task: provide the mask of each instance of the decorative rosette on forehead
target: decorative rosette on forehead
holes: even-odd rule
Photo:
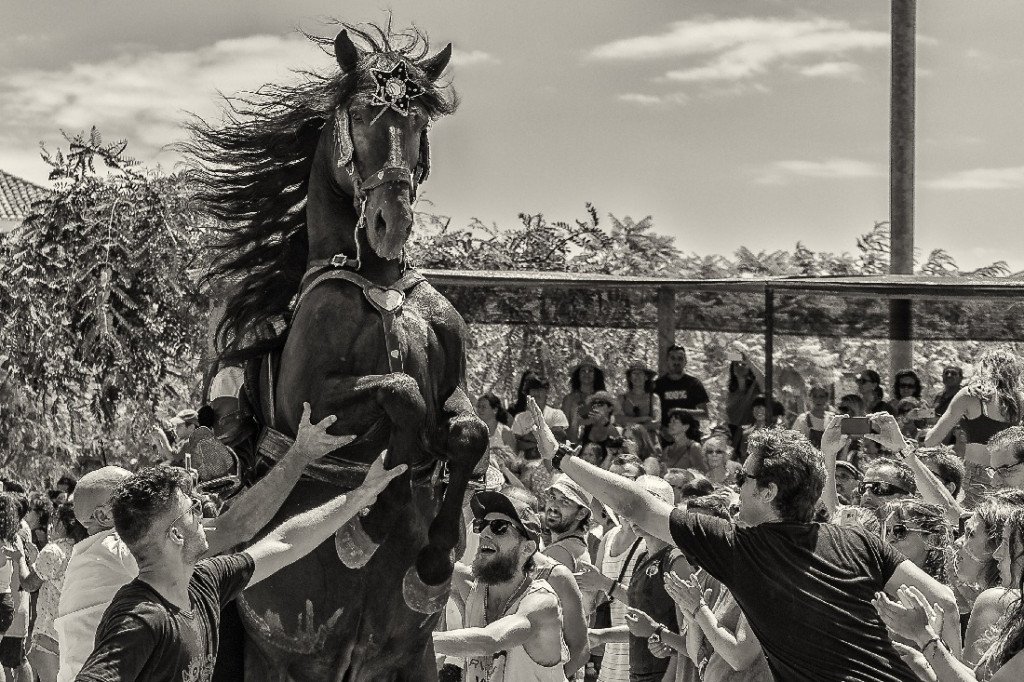
[[[390,71],[372,68],[371,72],[376,82],[376,89],[371,98],[374,104],[389,107],[404,116],[408,115],[412,99],[418,97],[424,93],[424,88],[415,81],[409,77],[407,63],[401,59]]]

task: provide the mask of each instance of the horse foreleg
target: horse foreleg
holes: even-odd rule
[[[337,380],[330,388],[327,398],[332,406],[343,407],[354,402],[372,400],[386,413],[391,424],[391,434],[387,446],[387,460],[389,468],[402,463],[411,464],[416,452],[422,451],[421,432],[426,415],[426,405],[416,381],[406,373],[393,374]],[[365,516],[357,516],[337,533],[335,540],[339,557],[348,568],[355,569],[365,566],[411,500],[411,475],[406,473],[396,479],[378,496],[377,501]]]
[[[458,412],[449,422],[447,443],[449,483],[440,507],[428,530],[428,543],[418,554],[414,569],[408,571],[403,586],[403,592],[408,605],[418,611],[428,613],[439,611],[446,603],[453,566],[452,551],[459,542],[463,502],[473,470],[486,450],[489,437],[486,425],[473,413],[468,399],[460,389],[446,405],[446,409],[457,408]]]

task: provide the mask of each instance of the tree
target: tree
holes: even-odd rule
[[[5,390],[13,396],[0,417],[0,449],[11,466],[40,455],[66,460],[120,439],[127,443],[146,439],[139,429],[153,424],[155,407],[165,400],[190,401],[197,366],[205,350],[207,301],[191,272],[203,267],[202,248],[206,223],[190,202],[190,191],[183,178],[142,170],[125,154],[126,142],[104,143],[95,127],[89,134],[65,135],[70,147],[52,154],[42,150],[56,188],[34,206],[30,216],[0,244],[0,299],[11,313],[2,323],[0,339],[10,351]]]

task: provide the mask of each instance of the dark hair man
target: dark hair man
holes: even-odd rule
[[[199,560],[209,549],[201,514],[201,501],[191,495],[191,479],[181,470],[162,466],[146,468],[122,481],[114,492],[111,505],[116,530],[139,564],[139,577],[119,590],[103,616],[97,632],[95,648],[76,678],[80,682],[208,680],[212,674],[218,651],[217,633],[221,608],[248,585],[255,584],[314,550],[366,506],[373,504],[378,494],[407,468],[404,464],[385,471],[383,453],[372,465],[362,485],[314,509],[292,517],[243,552]]]
[[[62,590],[54,625],[59,645],[59,666],[57,682],[72,682],[93,649],[101,617],[117,591],[139,575],[139,567],[130,549],[116,531],[112,510],[112,496],[118,485],[132,475],[128,470],[114,466],[106,466],[85,475],[78,483],[74,498],[75,517],[87,530],[89,537],[76,544],[65,572]],[[244,493],[235,498],[227,511],[216,519],[204,519],[209,556],[215,555],[248,541],[272,519],[298,480],[306,465],[351,441],[353,436],[328,434],[327,430],[337,419],[332,414],[314,425],[310,420],[310,405],[305,403],[295,442],[269,473]]]
[[[547,527],[551,534],[551,542],[542,552],[575,572],[579,561],[588,558],[587,530],[592,514],[590,498],[580,486],[567,477],[558,477],[548,489],[544,508]]]
[[[453,586],[456,599],[464,604],[464,628],[433,634],[435,654],[464,658],[465,680],[528,679],[543,682],[564,682],[569,653],[562,635],[562,619],[557,596],[547,581],[532,577],[533,560],[539,545],[540,523],[536,514],[525,502],[512,499],[497,491],[480,491],[470,499],[474,517],[473,530],[480,535],[480,544],[471,569],[473,580],[469,581],[457,571]]]
[[[667,426],[670,411],[674,408],[681,408],[697,419],[709,419],[708,406],[710,399],[704,386],[700,380],[684,372],[687,362],[686,350],[682,346],[672,345],[667,352],[667,361],[668,371],[654,382],[654,393],[658,395],[661,402],[662,415],[662,426]]]
[[[931,603],[938,602],[944,608],[943,635],[954,652],[961,650],[956,605],[944,598],[942,586],[881,540],[860,530],[810,522],[827,478],[821,455],[800,433],[783,430],[763,430],[751,438],[748,458],[737,478],[740,491],[739,525],[680,509],[644,493],[639,486],[584,463],[565,449],[559,449],[552,435],[541,427],[537,439],[542,455],[603,502],[611,506],[652,535],[679,547],[691,560],[729,588],[759,640],[776,680],[817,682],[915,680],[915,674],[900,657],[871,601],[883,589],[892,596],[904,584],[918,586]]]

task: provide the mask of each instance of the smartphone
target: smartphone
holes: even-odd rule
[[[728,361],[733,362],[743,362],[744,358],[742,354],[737,352],[728,352],[726,357]]]
[[[847,417],[841,421],[841,433],[848,435],[856,435],[861,436],[870,433],[871,429],[868,417]]]

